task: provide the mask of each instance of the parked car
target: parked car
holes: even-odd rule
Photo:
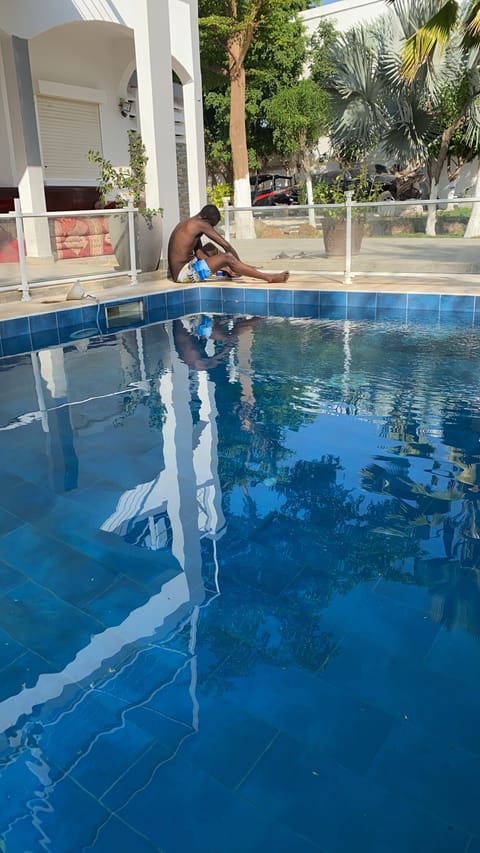
[[[366,167],[361,165],[352,166],[348,170],[334,169],[330,169],[318,174],[314,180],[329,184],[341,177],[341,187],[344,191],[355,187],[355,181],[362,175],[366,176],[369,186],[372,191],[375,187],[375,198],[379,197],[384,200],[395,200],[397,197],[397,179],[395,173],[382,164],[370,164]]]
[[[299,192],[299,187],[296,185],[292,176],[276,174],[263,174],[251,178],[251,200],[252,206],[263,206],[286,205],[298,204]]]

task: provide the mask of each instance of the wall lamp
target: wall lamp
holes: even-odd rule
[[[126,98],[121,98],[119,102],[119,108],[122,116],[125,117],[132,116],[133,118],[132,108],[134,104],[134,100]]]

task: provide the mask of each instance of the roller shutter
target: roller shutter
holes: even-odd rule
[[[99,109],[99,104],[37,96],[37,105],[43,164],[46,185],[72,185],[96,183],[98,175],[98,165],[87,162],[88,149],[102,150]]]

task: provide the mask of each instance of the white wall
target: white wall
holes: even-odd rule
[[[320,20],[324,19],[332,21],[336,29],[343,32],[358,24],[366,23],[387,11],[386,3],[382,0],[340,0],[336,2],[305,11],[300,14],[309,35],[313,34],[317,28]]]
[[[122,117],[118,107],[120,95],[119,84],[125,70],[134,60],[134,49],[133,36],[130,30],[114,25],[85,22],[81,24],[68,24],[35,37],[29,43],[34,91],[38,93],[38,80],[103,90],[106,95],[105,102],[100,105],[100,115],[103,147],[104,153],[116,166],[128,164],[127,141],[127,130],[131,125],[130,120]]]

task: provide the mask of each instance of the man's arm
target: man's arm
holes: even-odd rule
[[[229,252],[239,259],[239,255],[232,245],[225,240],[220,233],[217,232],[209,223],[205,222],[203,228],[203,232],[205,236],[207,236],[214,242],[221,247],[224,251]]]

